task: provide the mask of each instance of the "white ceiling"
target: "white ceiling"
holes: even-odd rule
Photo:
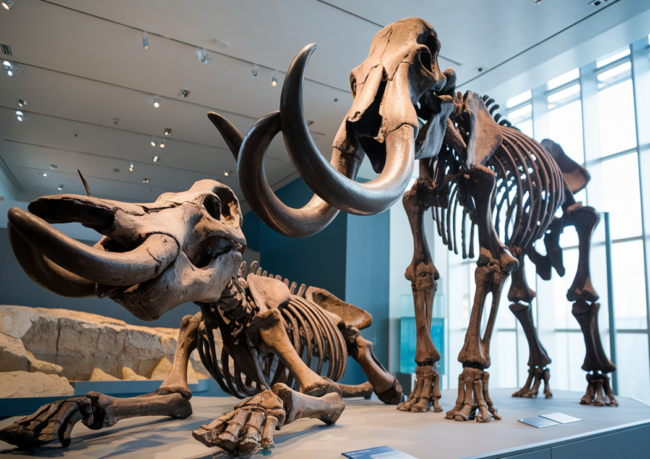
[[[304,94],[307,119],[315,121],[310,128],[321,151],[329,157],[333,137],[352,100],[348,88],[349,71],[365,59],[373,36],[381,27],[404,17],[420,16],[435,27],[442,43],[441,67],[454,66],[461,88],[483,92],[649,9],[650,1],[612,0],[600,7],[589,6],[589,0],[545,0],[539,5],[530,0],[404,0],[400,1],[286,0],[195,0],[188,2],[165,0],[16,0],[11,12],[0,8],[0,43],[11,46],[14,60],[25,72],[10,79],[0,73],[0,157],[19,188],[14,197],[27,201],[42,195],[55,194],[62,183],[64,193],[84,193],[76,172],[79,168],[87,179],[94,196],[141,202],[154,200],[161,192],[187,190],[195,180],[214,178],[230,186],[242,198],[235,174],[225,178],[224,171],[237,169],[233,157],[205,114],[211,109],[224,115],[244,134],[258,118],[278,108],[283,76],[296,53],[307,43],[319,44],[308,69]],[[266,166],[269,182],[276,188],[297,177],[280,138],[271,145]],[[19,98],[28,100],[28,123],[17,122],[14,112]],[[173,130],[164,149],[149,146],[153,136],[161,137],[165,127]],[[206,66],[197,61],[195,47],[205,47],[212,59]],[[147,105],[150,95],[160,94],[161,106],[156,109]],[[141,32],[148,31],[150,48],[143,50]],[[191,91],[187,100],[177,96],[181,87]],[[255,80],[251,73],[252,63],[259,65],[259,75]],[[277,68],[279,83],[275,88],[269,83]],[[215,38],[228,43],[227,47],[215,45]],[[155,153],[162,159],[155,164],[151,159]],[[134,161],[135,171],[128,172],[129,162]]]

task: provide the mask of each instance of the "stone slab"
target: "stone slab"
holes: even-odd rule
[[[579,405],[580,393],[555,391],[553,400],[510,398],[513,389],[492,389],[492,397],[504,420],[487,424],[472,422],[462,423],[446,420],[443,414],[398,412],[395,407],[368,400],[348,400],[343,414],[335,426],[326,426],[318,421],[300,420],[276,432],[276,447],[263,457],[295,459],[341,459],[341,452],[386,445],[421,459],[433,457],[437,459],[467,458],[478,459],[506,458],[535,459],[579,457],[599,458],[598,449],[604,452],[619,451],[623,453],[606,457],[643,457],[650,448],[650,406],[630,398],[619,397],[620,407],[596,407]],[[194,414],[184,421],[159,418],[141,418],[122,421],[112,428],[101,431],[92,431],[79,424],[75,429],[72,443],[67,450],[51,447],[23,454],[28,457],[52,457],[87,458],[114,457],[139,459],[146,457],[159,459],[228,457],[215,448],[207,448],[191,437],[191,431],[231,409],[237,400],[230,397],[193,397],[192,402]],[[520,418],[557,411],[581,418],[581,422],[544,429],[535,429],[517,422]],[[442,409],[450,409],[455,398],[455,390],[443,391]],[[14,451],[7,444],[0,442],[0,456]],[[0,420],[0,428],[10,424],[14,419]],[[587,457],[580,452],[590,452]]]

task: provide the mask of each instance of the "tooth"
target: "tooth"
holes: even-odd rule
[[[136,284],[123,291],[123,293],[130,293],[134,291],[138,288],[140,284]]]

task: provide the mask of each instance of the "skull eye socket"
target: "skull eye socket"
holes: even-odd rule
[[[351,92],[354,99],[356,96],[357,88],[357,84],[356,79],[352,74],[350,77],[350,80]]]
[[[208,214],[213,218],[217,220],[221,220],[221,203],[218,197],[214,195],[207,195],[204,199],[203,204]]]

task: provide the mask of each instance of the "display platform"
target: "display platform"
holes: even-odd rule
[[[344,412],[336,425],[328,427],[314,420],[300,420],[275,432],[276,447],[270,451],[257,453],[254,457],[301,459],[342,458],[341,453],[385,445],[421,459],[428,458],[444,459],[467,458],[559,459],[636,458],[647,457],[650,450],[650,406],[627,397],[619,397],[620,407],[599,407],[578,405],[582,393],[555,391],[553,400],[511,398],[512,389],[493,389],[490,394],[504,420],[481,425],[473,421],[463,423],[446,420],[443,413],[405,413],[375,401],[358,399],[348,400]],[[0,441],[0,456],[87,458],[153,458],[160,459],[229,457],[216,448],[207,448],[192,438],[191,431],[231,409],[236,399],[228,397],[196,397],[192,399],[194,415],[184,420],[171,420],[167,418],[139,418],[123,421],[103,431],[92,431],[79,423],[75,428],[71,445],[65,450],[55,446],[27,452],[17,450]],[[517,419],[558,411],[584,421],[538,429],[519,423]],[[443,391],[442,408],[450,409],[458,391]],[[0,428],[8,425],[18,418],[0,420]]]

